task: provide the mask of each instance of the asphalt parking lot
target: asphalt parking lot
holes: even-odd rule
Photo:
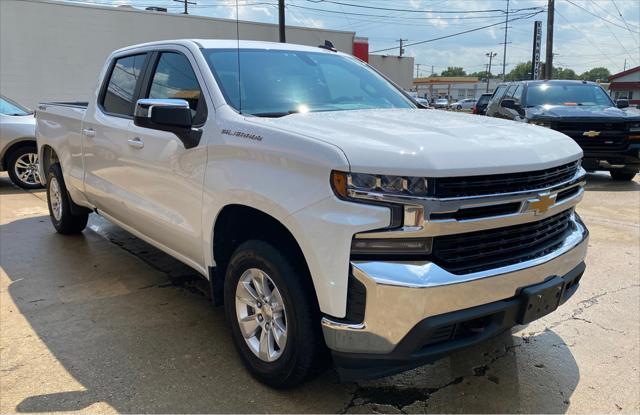
[[[332,369],[319,378],[292,391],[274,391],[253,380],[242,367],[226,330],[222,308],[211,307],[196,273],[141,241],[95,216],[82,236],[67,237],[56,234],[49,222],[44,191],[27,192],[13,186],[4,173],[0,177],[0,413],[60,411],[158,413],[245,412],[382,412],[387,413],[440,412],[578,412],[639,413],[640,405],[640,175],[631,183],[614,183],[603,173],[589,175],[586,196],[578,210],[591,231],[587,271],[575,296],[553,314],[525,327],[519,327],[489,342],[404,374],[374,381],[341,384]]]

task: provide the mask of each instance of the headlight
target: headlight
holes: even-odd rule
[[[428,195],[428,183],[426,178],[389,175],[379,175],[359,173],[349,173],[334,171],[331,174],[331,186],[338,197],[345,199],[351,198],[359,192],[378,193],[385,195],[412,196],[423,197]]]
[[[549,128],[551,127],[551,123],[547,121],[535,120],[530,120],[529,123],[535,125],[543,127]]]
[[[331,171],[331,185],[334,192],[340,199],[355,201],[362,203],[371,203],[389,207],[391,211],[391,217],[389,228],[397,229],[402,226],[410,228],[420,226],[424,219],[424,211],[421,205],[398,199],[398,196],[406,196],[423,197],[428,195],[428,184],[426,178],[389,175],[380,175]],[[351,255],[357,258],[422,258],[431,252],[432,238],[388,238],[368,237],[364,233],[354,235],[351,247]]]

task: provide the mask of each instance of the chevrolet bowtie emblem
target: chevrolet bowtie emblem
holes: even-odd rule
[[[589,131],[584,131],[582,135],[586,137],[592,138],[596,137],[600,135],[600,131],[595,131],[591,130]]]
[[[541,194],[535,199],[530,199],[528,202],[528,211],[534,211],[534,215],[539,215],[545,213],[551,206],[555,204],[557,194]]]

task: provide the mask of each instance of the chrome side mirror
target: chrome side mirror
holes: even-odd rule
[[[186,149],[198,146],[201,135],[201,130],[192,128],[193,123],[191,110],[187,101],[180,99],[141,99],[136,102],[134,113],[134,124],[140,127],[171,132],[175,134],[183,143]]]

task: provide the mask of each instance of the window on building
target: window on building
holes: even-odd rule
[[[103,108],[107,113],[128,116],[132,116],[134,104],[134,97],[136,86],[139,80],[146,56],[146,54],[140,54],[117,59],[112,69],[102,103]]]

